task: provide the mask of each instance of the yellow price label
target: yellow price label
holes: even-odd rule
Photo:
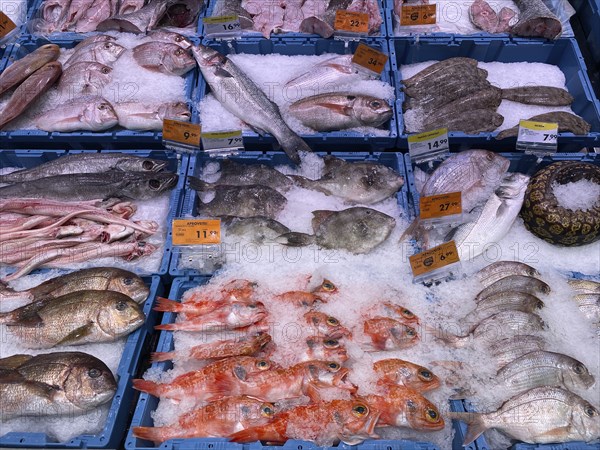
[[[363,34],[368,34],[369,30],[369,17],[367,13],[363,13],[339,9],[336,12],[334,24],[334,30]]]
[[[420,197],[420,219],[430,219],[463,213],[462,212],[462,196],[460,191],[451,193],[429,196]]]
[[[403,5],[401,8],[400,23],[402,26],[423,25],[432,25],[436,24],[436,4],[426,4],[424,5]]]
[[[433,271],[449,265],[455,263],[459,262],[458,252],[454,241],[449,241],[431,249],[415,255],[410,256],[409,260],[413,274],[416,277]]]
[[[366,45],[361,42],[357,47],[352,59],[352,62],[378,74],[382,72],[388,59],[388,56],[372,47]]]
[[[174,219],[172,222],[172,241],[173,245],[196,245],[219,244],[221,241],[221,223],[219,219],[210,220],[194,219]]]
[[[558,123],[550,123],[540,122],[525,120],[520,120],[519,124],[521,128],[526,128],[531,130],[548,131],[552,131],[552,130],[556,131],[558,128]]]
[[[198,124],[194,124],[187,122],[178,121],[169,119],[164,119],[163,124],[163,140],[166,140],[197,147],[200,147],[201,131],[201,126]]]
[[[226,16],[221,16],[209,17],[203,18],[203,23],[206,24],[220,24],[230,22],[234,22],[238,20],[238,16],[236,15],[230,15]]]
[[[0,11],[0,38],[1,38],[7,35],[13,30],[16,28],[16,24],[4,13]]]
[[[429,131],[416,134],[412,134],[408,136],[408,143],[420,143],[435,139],[444,136],[448,134],[448,130],[449,129],[445,128],[438,129]]]

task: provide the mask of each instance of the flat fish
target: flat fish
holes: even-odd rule
[[[502,90],[494,86],[491,86],[482,90],[474,92],[472,94],[459,98],[428,114],[425,120],[425,129],[433,129],[441,127],[433,125],[437,122],[441,123],[445,121],[451,121],[458,112],[466,112],[472,110],[490,109],[495,111],[502,101]],[[461,131],[461,128],[456,129]]]
[[[443,95],[445,88],[452,89],[471,82],[479,82],[486,79],[488,74],[486,70],[465,64],[453,67],[455,69],[460,69],[460,73],[458,70],[452,76],[438,77],[433,85],[429,82],[422,82],[417,85],[403,88],[404,92],[409,96],[419,101],[423,101],[432,97]]]
[[[568,106],[573,102],[574,98],[564,89],[546,86],[525,86],[516,88],[504,89],[502,91],[502,98],[508,100],[531,105],[554,106]]]
[[[504,123],[504,117],[493,109],[489,108],[481,109],[467,110],[459,113],[460,109],[455,110],[453,114],[448,114],[447,116],[433,120],[427,120],[417,131],[424,131],[444,127],[451,131],[460,131],[466,134],[476,134],[484,132],[492,132]]]
[[[273,168],[263,164],[244,164],[230,159],[226,159],[220,162],[220,178],[213,184],[222,185],[236,186],[259,185],[268,186],[279,191],[286,191],[293,185],[293,181],[287,176]]]
[[[520,10],[519,21],[515,25],[511,27],[511,33],[519,36],[528,37],[542,37],[548,39],[555,39],[562,33],[562,25],[560,21],[545,4],[542,0],[514,0]]]
[[[591,129],[591,125],[586,121],[580,117],[568,112],[560,111],[555,111],[534,116],[528,119],[531,121],[558,123],[559,128],[558,132],[570,132],[576,135],[585,135],[589,133]],[[497,140],[501,140],[510,137],[517,137],[519,127],[516,126],[509,129],[504,130],[498,133],[496,137]]]
[[[402,83],[406,88],[413,87],[421,83],[428,82],[434,84],[439,76],[445,72],[453,70],[457,67],[465,64],[473,66],[477,66],[478,61],[472,58],[460,57],[454,57],[456,58],[451,58],[435,63],[411,77],[406,79],[402,79]]]
[[[421,99],[407,98],[403,106],[404,109],[422,108],[429,111],[442,107],[457,99],[462,98],[479,91],[490,88],[491,86],[487,79],[480,76],[472,77],[467,76],[462,79],[456,79],[449,83],[442,86],[437,86],[436,89],[430,90],[426,97]]]

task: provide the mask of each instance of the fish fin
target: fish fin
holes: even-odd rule
[[[152,352],[150,356],[150,362],[153,363],[158,362],[169,361],[173,359],[174,357],[174,352]]]
[[[317,211],[312,211],[313,217],[312,222],[312,226],[314,230],[318,229],[321,224],[328,218],[336,213],[335,211],[325,210],[315,210]]]
[[[234,78],[232,74],[228,71],[224,69],[221,67],[220,67],[215,70],[214,74],[219,77],[226,78]]]
[[[415,166],[413,170],[413,174],[415,186],[417,192],[421,193],[427,181],[429,180],[430,176],[428,173],[416,166]]]
[[[485,423],[483,414],[468,412],[448,412],[447,415],[450,419],[462,421],[467,424],[467,431],[464,439],[463,446],[466,446],[472,443],[482,434],[488,429]]]
[[[265,130],[258,127],[247,124],[249,128],[253,130],[255,132],[262,137],[268,134],[269,133]]]
[[[213,381],[204,391],[207,395],[206,400],[212,401],[220,399],[226,397],[231,396],[236,384],[234,382],[227,374],[220,373],[215,376]]]
[[[300,187],[307,189],[313,190],[315,182],[315,181],[305,177],[297,175],[288,175],[288,176],[294,183]]]
[[[352,113],[354,109],[348,106],[330,103],[316,103],[316,105],[317,105],[330,110],[346,116],[351,116]]]
[[[30,292],[26,291],[16,291],[9,287],[4,283],[0,281],[0,301],[21,300],[26,300],[33,301],[33,296]],[[0,183],[2,182],[0,176]]]
[[[77,343],[80,339],[89,335],[93,327],[92,323],[89,323],[76,329],[70,333],[59,342],[55,345],[59,346],[62,345],[67,345]]]
[[[180,302],[173,300],[161,297],[157,297],[156,305],[154,306],[153,310],[157,311],[166,312],[179,312],[183,311],[183,306]]]
[[[420,223],[419,218],[415,218],[411,223],[409,226],[403,233],[399,239],[398,243],[400,244],[406,241],[414,238],[420,225]]]
[[[6,313],[6,316],[0,314],[0,323],[3,323],[9,326],[36,327],[41,325],[43,323],[43,319],[34,311],[28,312],[22,311],[19,315],[19,313],[14,314],[12,313]]]
[[[304,389],[303,390],[305,395],[308,396],[313,403],[318,403],[321,401],[322,397],[320,392],[320,388],[314,383],[308,383]]]
[[[274,240],[280,244],[294,247],[298,247],[307,246],[311,244],[316,243],[316,236],[308,234],[297,232],[290,232],[281,235]]]
[[[139,391],[148,393],[156,397],[160,397],[163,392],[163,388],[161,384],[152,381],[141,379],[132,379],[132,387]]]
[[[295,164],[299,165],[301,161],[299,154],[301,152],[312,152],[312,149],[308,145],[301,137],[291,130],[282,135],[275,136],[284,151],[290,160]]]
[[[189,185],[193,190],[200,191],[213,190],[214,186],[196,177],[192,176],[188,176]]]
[[[167,324],[163,324],[157,325],[154,327],[156,330],[167,331],[174,331],[179,330],[179,327],[177,323],[171,323]]]
[[[164,430],[170,427],[133,427],[133,435],[138,438],[149,441],[151,441],[158,445],[170,438],[165,436]]]
[[[0,370],[0,383],[20,383],[26,381],[23,377],[18,371],[14,370]]]
[[[268,440],[271,442],[280,442],[274,439],[270,432],[269,434],[263,425],[262,427],[256,427],[250,428],[234,433],[229,436],[229,440],[233,442],[244,443],[248,443],[258,441],[263,441]]]
[[[0,359],[0,370],[3,369],[7,370],[10,369],[15,369],[19,367],[29,360],[34,357],[32,355],[22,354],[17,354],[4,358]]]

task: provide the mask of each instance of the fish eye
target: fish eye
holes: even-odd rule
[[[269,417],[274,415],[274,406],[271,404],[263,404],[261,408],[261,414],[264,416]]]
[[[107,67],[105,67],[101,69],[101,72],[104,74],[106,74],[110,73],[111,69]]]
[[[269,362],[268,362],[265,360],[261,360],[257,362],[256,365],[259,369],[264,370],[268,369],[270,366]]]
[[[102,103],[98,105],[98,109],[102,111],[108,109],[108,105],[106,103]]]
[[[410,336],[415,336],[416,334],[415,330],[411,328],[408,328],[406,332],[407,335]]]
[[[584,367],[580,364],[575,364],[572,369],[573,369],[574,372],[579,375],[583,374],[585,370],[584,371]]]
[[[426,411],[426,419],[431,422],[436,422],[439,420],[439,416],[438,412],[433,409],[429,408]]]
[[[330,316],[330,317],[327,318],[327,324],[333,326],[337,326],[339,325],[339,321],[335,318]]]
[[[116,309],[119,311],[124,311],[126,309],[127,305],[124,301],[118,301],[116,304]]]
[[[325,347],[331,348],[335,348],[339,347],[339,343],[337,340],[333,339],[328,339],[322,342],[324,343]]]
[[[372,101],[374,102],[371,102],[372,107],[375,108],[379,108],[381,106],[381,102],[377,101]]]
[[[331,291],[335,289],[335,285],[331,282],[327,280],[325,280],[322,284],[322,288],[328,291]]]
[[[432,374],[430,371],[426,370],[422,370],[420,371],[419,372],[419,377],[426,380],[431,380],[432,378]]]
[[[108,49],[112,48],[113,44],[109,42],[107,42],[104,44],[104,48],[107,49]]]
[[[586,415],[590,417],[593,417],[598,414],[598,413],[594,407],[590,405],[587,405],[584,410]]]
[[[154,167],[154,163],[150,161],[147,160],[142,163],[142,165],[143,169],[148,170],[152,170]]]
[[[183,39],[183,36],[176,36],[175,39],[176,42],[180,42],[183,41],[184,37]]]
[[[178,56],[180,56],[185,52],[180,48],[176,50],[175,53]]]
[[[124,284],[128,286],[132,285],[133,283],[133,279],[131,278],[125,278],[123,281]]]
[[[89,377],[94,379],[100,377],[101,373],[100,369],[92,368],[88,371],[88,375]]]
[[[536,303],[536,308],[539,309],[543,309],[545,305],[541,300]]]
[[[402,312],[403,315],[410,318],[415,317],[413,313],[409,310],[407,309],[403,309]]]
[[[333,362],[329,362],[328,364],[328,368],[333,369],[331,370],[336,371],[340,369],[340,365],[337,363]]]
[[[369,410],[367,406],[363,404],[357,404],[353,406],[352,411],[355,416],[360,418],[368,414]]]
[[[486,159],[490,161],[491,161],[495,158],[494,157],[491,153],[487,153],[489,154],[486,154]]]
[[[247,308],[254,309],[258,306],[254,303],[251,303],[247,305],[249,307]]]
[[[160,182],[158,180],[154,179],[153,179],[149,181],[149,186],[153,189],[158,189],[160,186]]]

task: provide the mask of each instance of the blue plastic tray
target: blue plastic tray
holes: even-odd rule
[[[98,435],[81,435],[65,442],[56,442],[44,433],[18,433],[12,432],[0,436],[0,447],[21,448],[119,448],[126,431],[130,412],[133,405],[134,397],[131,380],[140,374],[140,365],[143,355],[147,353],[152,346],[152,338],[159,314],[151,309],[156,297],[164,295],[164,289],[160,277],[152,276],[143,279],[150,288],[150,294],[143,306],[143,310],[147,317],[145,324],[135,332],[128,336],[117,372],[118,387],[110,408],[104,428]]]
[[[314,443],[305,441],[289,441],[281,447],[264,446],[259,442],[248,444],[241,444],[231,443],[224,439],[195,438],[197,439],[175,439],[167,441],[160,445],[160,450],[274,450],[278,449],[291,450],[326,450],[326,447],[318,447]],[[138,426],[153,426],[152,412],[156,409],[159,399],[146,393],[141,393],[132,420],[125,444],[126,450],[141,450],[157,448],[150,442],[134,437],[132,433],[132,428]],[[352,449],[365,450],[446,450],[429,443],[404,440],[369,440],[358,446],[350,446],[341,444],[334,448],[348,450]],[[206,284],[210,279],[209,277],[193,277],[189,278],[174,278],[168,298],[179,300],[185,291],[200,285]],[[156,351],[163,352],[174,350],[173,333],[168,331],[161,331]],[[155,369],[166,371],[172,368],[172,362],[161,362],[151,365]],[[176,317],[176,313],[164,313],[162,324],[172,323]],[[461,445],[453,445],[454,450],[462,449]],[[476,447],[467,447],[468,450],[476,450]]]
[[[403,64],[409,64],[431,60],[442,60],[454,57],[469,57],[485,62],[495,61],[508,63],[513,62],[536,62],[553,64],[559,67],[565,75],[567,88],[575,99],[572,105],[573,111],[592,125],[592,131],[586,136],[577,136],[571,133],[559,133],[558,145],[560,151],[569,152],[577,151],[586,146],[597,146],[600,139],[600,105],[593,92],[580,51],[574,39],[561,39],[551,42],[498,39],[494,40],[482,39],[457,38],[447,40],[443,39],[423,38],[417,40],[395,38],[390,41],[390,49],[396,78],[398,123],[399,131],[398,148],[408,148],[407,134],[404,128],[402,107],[405,97],[401,89],[402,75],[398,69]],[[461,132],[450,132],[449,136],[451,148],[456,147],[469,148],[473,146],[499,151],[514,151],[516,138],[495,140],[496,133],[480,133],[472,136]]]
[[[347,50],[343,41],[328,39],[305,39],[267,40],[243,39],[231,43],[235,53],[258,54],[262,55],[276,53],[284,55],[320,55],[326,53],[342,54],[353,53],[359,42],[351,42]],[[341,151],[379,151],[393,148],[397,138],[396,119],[394,116],[387,125],[390,132],[389,136],[369,136],[355,132],[342,131],[301,135],[304,139],[314,150]],[[244,143],[260,150],[273,150],[273,146],[277,144],[276,140],[269,134],[263,137],[252,131],[243,131]],[[232,52],[227,43],[222,41],[205,40],[204,44],[226,55]],[[203,77],[199,77],[195,103],[198,104],[210,90]],[[363,42],[378,49],[384,53],[389,54],[386,39],[370,39]],[[382,74],[381,79],[393,85],[391,70],[390,58]]]
[[[330,152],[331,155],[350,161],[371,161],[378,162],[394,169],[405,178],[405,184],[397,195],[398,202],[402,209],[406,211],[409,217],[414,215],[413,211],[408,205],[408,177],[406,177],[402,154],[390,152],[380,153],[340,153]],[[268,152],[252,152],[248,151],[238,156],[232,157],[233,160],[245,163],[258,163],[267,165],[271,167],[290,163],[286,155],[282,153]],[[195,191],[186,185],[185,194],[180,212],[182,217],[196,216],[199,198]],[[182,256],[177,247],[173,247],[169,273],[172,277],[193,276],[205,275],[193,269],[179,269],[179,264]],[[204,164],[212,159],[204,154],[198,154],[191,157],[187,175],[198,176]],[[326,153],[318,153],[323,156]]]
[[[90,149],[94,150],[105,149],[162,149],[162,131],[139,132],[127,130],[119,127],[100,132],[91,132],[87,131],[67,133],[59,132],[48,132],[36,129],[28,130],[0,131],[0,142],[2,142],[2,148],[35,148],[46,149],[50,148],[69,149]],[[0,72],[13,62],[48,42],[40,38],[32,41],[21,40],[13,46],[11,54],[0,62]],[[192,121],[197,123],[198,119],[194,113],[195,109],[192,104],[192,97],[198,71],[196,67],[185,76],[185,95],[192,114]],[[80,41],[54,41],[58,46],[66,48],[72,48]]]
[[[170,207],[168,215],[165,219],[167,230],[164,251],[159,270],[155,273],[163,277],[168,276],[168,271],[171,258],[171,226],[172,220],[180,211],[184,196],[183,190],[186,180],[187,169],[189,161],[188,155],[179,155],[172,151],[164,150],[135,150],[123,151],[105,150],[102,152],[112,152],[127,153],[142,157],[148,157],[163,160],[169,160],[167,170],[174,172],[179,174],[180,178],[177,186],[172,190],[170,198]],[[68,152],[59,150],[4,150],[0,152],[0,167],[18,167],[29,168],[38,166],[42,163],[55,159],[68,153],[74,153],[91,152],[89,151],[72,151]]]

